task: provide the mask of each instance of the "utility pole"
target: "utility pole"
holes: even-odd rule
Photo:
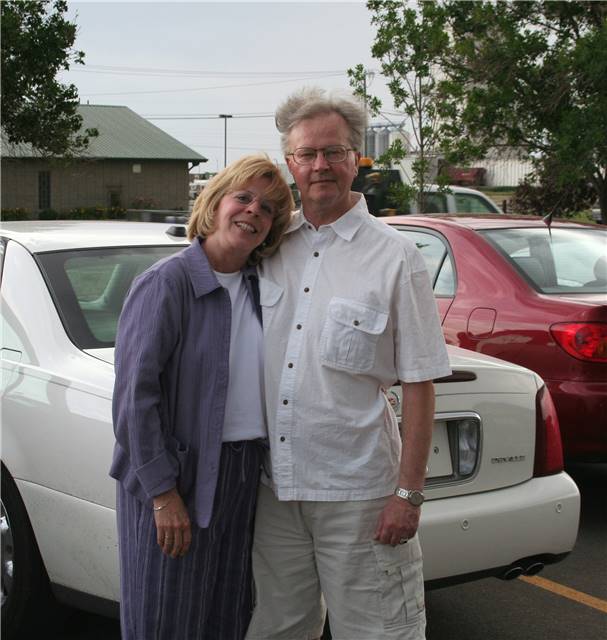
[[[224,120],[224,169],[227,165],[227,120],[228,118],[232,118],[233,116],[229,114],[219,114],[218,118],[223,118]]]
[[[366,69],[363,78],[363,89],[365,110],[367,111],[367,76],[371,81],[374,76],[374,72],[367,70]],[[363,140],[363,157],[367,157],[367,129],[365,129]]]

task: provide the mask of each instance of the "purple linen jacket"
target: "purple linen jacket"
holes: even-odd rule
[[[115,350],[115,383],[113,399],[113,421],[116,440],[110,474],[142,502],[151,503],[152,498],[176,486],[184,500],[193,521],[200,527],[208,527],[211,517],[219,467],[228,380],[231,313],[230,294],[219,284],[204,252],[204,242],[198,237],[184,250],[157,263],[135,279],[127,297],[119,320]],[[248,291],[261,322],[257,276],[255,267],[245,267],[243,271]]]

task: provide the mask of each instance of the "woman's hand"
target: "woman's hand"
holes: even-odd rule
[[[175,488],[153,498],[154,509],[154,516],[157,532],[157,541],[163,552],[173,558],[177,558],[186,554],[190,546],[192,537],[190,520],[182,499]]]

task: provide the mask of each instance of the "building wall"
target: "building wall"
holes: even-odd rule
[[[29,211],[39,211],[39,171],[50,171],[50,208],[59,211],[80,207],[107,207],[115,204],[125,208],[143,208],[188,210],[189,164],[184,161],[128,161],[118,160],[78,161],[68,164],[58,161],[2,158],[1,195],[1,208],[23,208]]]

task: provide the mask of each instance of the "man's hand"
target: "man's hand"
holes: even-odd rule
[[[153,498],[154,509],[154,517],[157,530],[157,541],[163,552],[173,558],[185,555],[190,547],[192,537],[190,520],[182,499],[176,489],[173,489]]]
[[[394,546],[401,543],[402,540],[408,540],[415,536],[419,525],[420,515],[420,507],[415,507],[407,501],[396,496],[392,496],[380,514],[375,532],[374,539],[383,544],[389,544]]]

